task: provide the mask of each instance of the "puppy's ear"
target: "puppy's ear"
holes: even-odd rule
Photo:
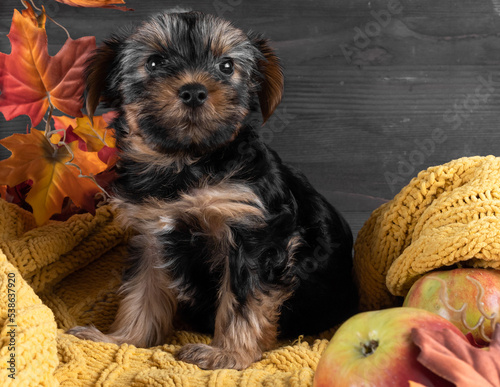
[[[267,40],[261,36],[250,33],[249,36],[254,46],[259,50],[262,55],[258,62],[258,70],[261,76],[260,83],[260,88],[258,92],[259,101],[264,122],[267,121],[281,101],[283,93],[284,81],[283,70],[279,59],[269,45]]]
[[[120,96],[118,89],[117,74],[119,70],[117,57],[121,50],[125,38],[115,36],[108,40],[104,41],[102,45],[95,50],[88,62],[85,72],[87,97],[86,95],[86,107],[88,115],[91,119],[102,97],[107,104],[112,106],[114,102],[119,103]]]

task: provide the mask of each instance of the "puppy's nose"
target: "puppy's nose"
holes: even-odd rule
[[[206,100],[208,96],[208,91],[204,85],[197,83],[193,83],[191,84],[187,84],[183,86],[179,89],[179,97],[182,101],[186,105],[194,108],[203,105]]]

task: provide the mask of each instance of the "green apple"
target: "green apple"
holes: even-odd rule
[[[425,275],[415,282],[408,293],[403,304],[405,306],[420,308],[436,313],[447,319],[457,326],[464,334],[471,333],[475,340],[479,343],[489,342],[495,325],[499,321],[500,305],[500,271],[492,269],[471,269],[464,268],[451,270],[431,272]]]
[[[453,331],[467,342],[466,337],[452,323],[438,315],[421,309],[400,307],[357,314],[343,323],[334,335],[321,358],[318,364],[313,383],[313,387],[338,387],[371,386],[375,387],[408,386],[410,381],[422,384],[426,386],[453,386],[449,382],[436,375],[419,363],[417,359],[420,350],[411,339],[411,330],[415,327],[427,328],[435,330],[444,329]]]

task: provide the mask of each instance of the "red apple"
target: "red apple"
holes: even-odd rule
[[[404,301],[404,306],[421,308],[438,314],[455,324],[464,334],[471,333],[475,340],[479,343],[489,342],[495,325],[499,321],[500,305],[500,271],[492,269],[453,269],[455,270],[430,272],[422,277],[414,283]]]
[[[451,386],[453,385],[433,373],[418,362],[417,357],[420,350],[412,341],[410,336],[412,328],[417,327],[432,329],[444,329],[451,330],[468,342],[466,338],[452,323],[438,315],[424,310],[413,308],[393,308],[383,310],[366,312],[355,315],[342,324],[334,335],[320,360],[318,364],[313,383],[315,387],[374,386],[372,387],[409,386],[409,380],[427,386]]]

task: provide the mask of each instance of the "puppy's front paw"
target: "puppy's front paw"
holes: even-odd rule
[[[81,339],[94,341],[99,342],[103,342],[116,343],[116,340],[112,339],[110,336],[106,335],[101,332],[96,328],[91,325],[89,326],[76,326],[68,330],[66,333],[73,335]]]
[[[178,359],[185,362],[194,364],[203,369],[218,369],[227,368],[240,370],[249,366],[254,361],[247,358],[240,353],[219,348],[204,344],[187,344],[178,351],[176,355]]]

